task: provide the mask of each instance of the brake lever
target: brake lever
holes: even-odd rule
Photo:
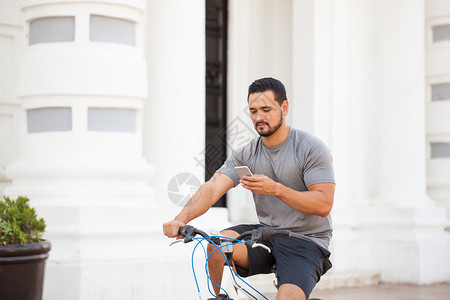
[[[171,246],[177,243],[184,242],[184,241],[180,239],[181,240],[177,240],[170,243],[169,246]]]
[[[267,246],[263,244],[259,243],[254,243],[252,246],[252,248],[260,247],[266,250],[270,253],[271,253],[271,249]]]
[[[194,240],[193,239],[192,237],[186,237],[183,239],[179,239],[170,243],[169,246],[171,246],[177,243],[183,242],[184,243],[188,243]]]

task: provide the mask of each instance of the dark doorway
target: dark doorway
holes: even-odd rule
[[[226,159],[226,126],[227,72],[227,18],[228,0],[206,0],[206,126],[205,171],[205,181],[209,180]],[[224,196],[214,205],[221,207],[226,206],[226,197]]]

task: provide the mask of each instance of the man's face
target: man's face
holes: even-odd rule
[[[276,132],[282,125],[284,120],[283,107],[286,101],[281,107],[275,99],[274,92],[269,90],[267,91],[254,93],[249,95],[248,104],[249,102],[249,109],[251,118],[256,130],[260,136],[266,137],[270,136]]]

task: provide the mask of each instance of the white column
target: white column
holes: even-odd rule
[[[168,195],[168,185],[172,178],[181,173],[192,173],[199,181],[204,182],[205,115],[205,2],[200,0],[190,1],[160,1],[152,0],[148,2],[147,25],[147,42],[148,80],[149,96],[144,109],[145,116],[144,125],[144,155],[156,169],[156,175],[153,181],[158,201],[165,203],[169,202]]]
[[[426,195],[425,186],[425,167],[424,78],[423,3],[403,1],[389,2],[347,0],[336,6],[322,4],[321,9],[332,9],[333,34],[332,51],[332,99],[330,103],[332,128],[330,145],[333,152],[336,172],[337,188],[334,208],[332,213],[335,232],[332,245],[334,267],[331,274],[347,275],[356,274],[351,280],[355,284],[372,283],[378,279],[377,272],[383,281],[421,283],[430,283],[448,278],[448,274],[438,264],[448,265],[450,261],[442,258],[449,249],[449,239],[444,230],[447,221],[442,210],[436,208]],[[324,11],[314,14],[315,18],[327,15]],[[327,80],[325,76],[315,76],[313,80]],[[429,272],[425,265],[432,266],[437,272]],[[318,48],[314,55],[326,53]],[[321,67],[313,67],[314,72],[320,72]],[[309,109],[313,111],[321,106],[315,105]],[[334,284],[345,284],[336,280]],[[313,9],[319,9],[318,3]],[[315,37],[324,37],[316,33]]]
[[[255,5],[254,1],[249,1],[229,0],[228,41],[228,70],[227,111],[228,123],[238,120],[248,129],[245,130],[247,139],[251,139],[257,136],[252,124],[248,111],[248,106],[246,102],[248,87],[253,80],[257,79],[255,72],[261,74],[264,57],[261,51],[252,51],[252,49],[263,49],[260,45],[260,41],[256,41],[257,34],[252,35],[252,26],[256,27],[261,26],[260,21],[257,17],[263,15],[264,5]],[[227,205],[230,212],[230,220],[237,223],[242,222],[256,222],[257,220],[253,199],[251,193],[239,186],[227,192]],[[258,60],[260,64],[254,64]]]
[[[361,75],[355,76],[361,66],[361,60],[354,64],[354,60],[358,58],[354,53],[360,50],[349,40],[348,28],[354,28],[351,23],[359,20],[349,19],[348,4],[344,2],[334,6],[332,1],[323,0],[319,1],[293,1],[293,79],[294,103],[297,103],[291,111],[291,116],[294,127],[311,132],[325,141],[332,151],[337,186],[334,205],[331,213],[334,231],[330,246],[333,267],[320,282],[318,288],[331,288],[344,285],[349,282],[357,284],[368,284],[374,281],[373,274],[366,274],[353,253],[363,250],[359,234],[355,229],[359,224],[354,214],[352,200],[356,193],[360,193],[362,189],[354,189],[354,182],[364,181],[364,176],[353,177],[357,164],[348,160],[361,156],[355,150],[351,142],[355,138],[352,130],[359,121],[351,112],[355,110],[354,101],[361,103],[365,99],[354,99],[348,88],[353,80],[361,80]],[[352,33],[362,35],[364,31],[359,23],[360,33]],[[362,81],[352,87],[353,89],[366,82]],[[365,10],[353,3],[351,7],[357,6],[359,10]]]
[[[325,140],[329,146],[332,153],[336,182],[335,200],[331,214],[333,222],[333,237],[330,245],[331,257],[333,267],[320,283],[319,287],[331,288],[344,286],[352,281],[355,285],[376,283],[376,277],[373,277],[373,272],[366,272],[355,255],[363,249],[359,233],[355,230],[358,226],[353,203],[355,197],[361,199],[363,188],[355,187],[365,181],[365,175],[354,176],[357,165],[353,162],[362,155],[354,146],[357,132],[353,129],[363,126],[358,118],[363,111],[355,113],[365,100],[353,97],[354,89],[366,84],[364,79],[356,75],[364,65],[365,58],[360,58],[361,54],[357,55],[360,50],[352,41],[348,35],[360,37],[366,34],[366,28],[359,23],[357,27],[352,26],[359,21],[348,17],[353,14],[348,9],[360,10],[359,16],[366,10],[364,4],[343,2],[334,6],[332,1],[314,2],[312,24],[314,40],[312,44],[313,50],[314,67],[312,71],[314,81],[312,85],[306,84],[305,89],[312,89],[314,96],[311,107],[311,125],[315,132]],[[349,34],[349,28],[359,30]]]
[[[20,101],[17,97],[18,63],[22,49],[22,41],[21,37],[23,26],[18,2],[13,0],[0,1],[0,198],[3,194],[4,188],[10,184],[10,180],[6,177],[5,170],[6,166],[18,156],[19,149],[20,121],[21,117]]]
[[[21,149],[19,159],[7,166],[7,175],[14,183],[4,192],[9,195],[27,195],[47,223],[46,237],[53,244],[46,270],[44,299],[148,299],[154,288],[146,281],[154,279],[153,263],[159,260],[158,250],[150,238],[160,234],[161,217],[153,198],[154,192],[148,183],[153,173],[153,167],[146,163],[142,155],[142,127],[143,103],[147,97],[146,65],[142,47],[144,36],[141,29],[145,23],[144,15],[146,7],[145,1],[104,1],[93,4],[81,1],[22,1],[21,8],[24,18],[26,48],[21,61],[18,92],[22,105],[23,124]],[[60,24],[61,17],[67,17],[66,23]]]
[[[381,137],[380,186],[380,200],[385,204],[396,207],[401,206],[411,207],[431,205],[431,201],[426,196],[425,145],[425,124],[424,97],[425,93],[424,36],[424,27],[423,23],[424,9],[423,3],[418,1],[413,5],[408,1],[397,1],[394,5],[390,5],[386,12],[389,20],[393,20],[383,30],[384,37],[382,46],[383,54],[382,92],[380,102],[381,109],[379,123]]]
[[[312,133],[314,129],[314,94],[315,70],[314,72],[315,60],[315,19],[315,1],[293,1],[292,18],[292,83],[291,96],[294,102],[299,103],[290,109],[290,118],[293,127],[301,129]]]
[[[439,35],[440,30],[450,27],[450,2],[441,0],[426,0],[426,7],[426,96],[427,152],[427,190],[430,197],[435,200],[440,205],[447,208],[447,216],[450,217],[450,122],[448,117],[450,114],[450,97],[449,93],[450,75],[450,65],[447,60],[450,54],[450,39]],[[438,91],[439,86],[447,86],[446,92]],[[439,147],[443,147],[442,153],[436,153]]]
[[[293,17],[291,13],[294,4],[290,1],[264,0],[266,1],[253,0],[245,1],[233,0],[229,1],[228,73],[227,125],[230,132],[239,124],[240,137],[248,141],[258,136],[249,117],[247,99],[248,86],[255,80],[264,77],[273,77],[279,79],[286,86],[288,99],[292,100],[291,107],[302,107],[301,101],[294,97],[294,90],[292,86],[292,70],[293,52],[292,27]],[[227,200],[230,213],[230,219],[235,222],[253,222],[257,220],[251,193],[240,187],[229,191]],[[232,139],[233,135],[229,134],[228,149],[230,153],[238,144],[233,145]],[[292,119],[290,112],[288,117],[289,123]]]
[[[361,226],[359,230],[363,237],[369,238],[370,254],[367,260],[369,269],[380,271],[382,280],[394,282],[429,283],[448,280],[450,261],[447,254],[450,248],[449,235],[443,230],[448,223],[444,210],[435,207],[433,202],[426,195],[425,115],[424,96],[425,78],[424,5],[423,1],[404,1],[391,2],[383,7],[384,18],[376,20],[378,25],[382,24],[381,31],[374,31],[383,39],[377,39],[377,50],[382,52],[379,63],[381,70],[379,83],[378,118],[370,127],[379,129],[378,136],[373,137],[378,141],[380,153],[371,153],[379,165],[378,178],[373,185],[379,192],[378,197],[371,198],[367,208],[358,209],[358,215]],[[361,168],[360,172],[365,172],[369,168]]]
[[[146,45],[148,98],[144,105],[144,156],[155,168],[155,175],[151,183],[156,192],[155,201],[162,206],[154,211],[158,216],[157,228],[159,232],[149,240],[158,252],[152,255],[159,260],[152,262],[153,272],[152,277],[142,278],[153,289],[147,299],[177,299],[194,297],[196,294],[190,262],[192,247],[180,244],[169,247],[169,239],[163,237],[161,228],[163,223],[171,220],[182,208],[175,203],[176,197],[170,197],[169,193],[185,196],[191,195],[197,187],[195,183],[204,183],[205,113],[205,2],[201,0],[187,1],[180,0],[170,1],[148,0],[147,5]],[[203,217],[190,223],[207,231],[211,229],[217,230],[227,226],[227,211],[223,209],[211,209]],[[203,296],[206,300],[208,290],[205,284],[204,260],[198,254],[194,262]],[[187,174],[191,181],[186,183],[174,180],[183,178],[181,174]]]

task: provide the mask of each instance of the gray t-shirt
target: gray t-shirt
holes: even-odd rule
[[[256,138],[248,144],[233,151],[221,168],[217,172],[227,175],[234,181],[236,187],[239,183],[239,177],[233,168],[237,166],[248,166],[253,174],[264,174],[273,180],[297,191],[307,191],[309,186],[318,183],[335,183],[331,154],[326,145],[316,137],[308,133],[296,129],[290,128],[288,136],[282,144],[274,147],[268,147],[263,143],[261,138]],[[274,196],[264,196],[253,194],[258,217],[261,224],[276,228],[289,229],[294,236],[312,241],[327,250],[332,235],[331,216],[324,217],[303,213],[293,208]]]

